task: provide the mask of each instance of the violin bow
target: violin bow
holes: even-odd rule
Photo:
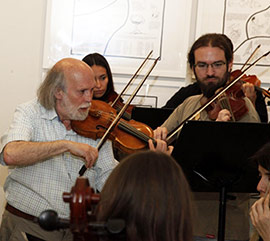
[[[146,62],[150,57],[152,55],[153,51],[152,49],[147,56],[141,64],[137,70],[127,84],[122,91],[113,102],[111,105],[113,107],[118,100],[125,92],[127,88],[128,88],[135,78]]]
[[[252,53],[243,65],[240,70],[241,71],[243,71],[244,68],[253,57],[257,51],[258,51],[261,46],[261,44],[259,44]]]
[[[159,56],[158,59],[157,57],[149,70],[136,88],[123,107],[106,131],[105,133],[100,140],[96,148],[99,150],[105,142],[109,134],[117,124],[126,110],[128,106],[131,102],[146,80],[157,63],[157,62],[160,58]],[[85,165],[83,165],[79,172],[79,175],[82,176],[84,176],[83,175],[87,169]]]
[[[172,143],[176,136],[181,130],[186,122],[193,119],[201,113],[202,111],[216,100],[226,91],[232,86],[239,80],[240,80],[247,71],[251,68],[255,66],[258,61],[267,56],[270,52],[269,50],[268,52],[263,55],[256,60],[251,64],[243,71],[242,71],[241,75],[236,78],[236,79],[232,81],[224,87],[221,91],[217,93],[212,97],[211,96],[210,100],[200,107],[196,111],[183,121],[181,122],[179,126],[174,129],[169,135],[166,140],[166,141],[168,145]]]
[[[254,85],[254,88],[259,91],[263,93],[266,97],[270,98],[270,91],[260,87],[261,86],[258,86]],[[248,64],[249,61],[255,54],[260,47],[261,45],[259,44],[256,49],[255,49],[251,55],[244,64],[240,70],[241,71],[242,71],[244,67]],[[246,83],[246,81],[242,81],[245,83]]]

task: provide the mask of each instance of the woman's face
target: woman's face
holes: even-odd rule
[[[91,67],[94,72],[96,80],[96,85],[94,89],[94,98],[101,98],[105,93],[107,89],[108,81],[109,81],[106,69],[102,66],[96,65],[91,66]]]

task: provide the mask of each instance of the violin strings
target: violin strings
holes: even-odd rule
[[[150,139],[154,140],[153,139],[141,131],[140,131],[131,125],[126,122],[122,121],[120,121],[118,127],[123,130],[134,136],[139,138],[140,139],[145,142],[148,142],[149,138]],[[100,115],[100,120],[104,121],[108,121],[112,122],[114,119],[116,117],[111,114],[103,111],[98,111],[98,112]]]
[[[116,103],[114,106],[115,110],[116,109],[119,113],[122,107],[120,104]],[[126,112],[123,113],[123,117],[128,117],[126,118],[131,119],[131,114],[126,111]]]
[[[140,139],[146,142],[148,142],[149,138],[150,139],[154,140],[153,139],[141,131],[140,131],[134,127],[125,122],[121,121],[120,122],[119,128],[124,130],[134,135]]]
[[[226,109],[229,110],[230,114],[231,112],[231,117],[234,122],[235,122],[235,118],[233,114],[231,106],[227,97],[228,96],[223,96],[225,97],[222,97],[219,101],[222,108],[222,109]]]

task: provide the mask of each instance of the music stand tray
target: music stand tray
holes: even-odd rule
[[[270,125],[265,123],[250,123],[228,122],[196,121],[188,121],[183,127],[174,148],[172,155],[181,166],[186,176],[192,190],[196,192],[220,192],[219,229],[218,240],[224,240],[226,201],[226,192],[237,192],[252,193],[256,192],[256,188],[258,181],[256,164],[249,159],[264,144],[270,140]]]

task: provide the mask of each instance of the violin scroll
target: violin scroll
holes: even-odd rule
[[[261,83],[261,82],[257,77],[256,75],[248,75],[244,74],[240,79],[240,81],[242,81],[244,83],[248,82],[249,83],[254,84],[252,85],[256,86],[260,87]],[[231,78],[231,80],[238,78],[242,73],[242,71],[240,70],[235,70],[233,71],[232,71],[230,76]]]
[[[244,74],[240,79],[241,82],[244,83],[249,83],[253,84],[255,89],[258,91],[262,92],[263,95],[269,98],[270,98],[270,93],[269,91],[265,89],[260,87],[261,86],[261,82],[256,75],[248,75]],[[231,72],[231,80],[238,78],[242,73],[242,71],[240,70],[235,70]]]

